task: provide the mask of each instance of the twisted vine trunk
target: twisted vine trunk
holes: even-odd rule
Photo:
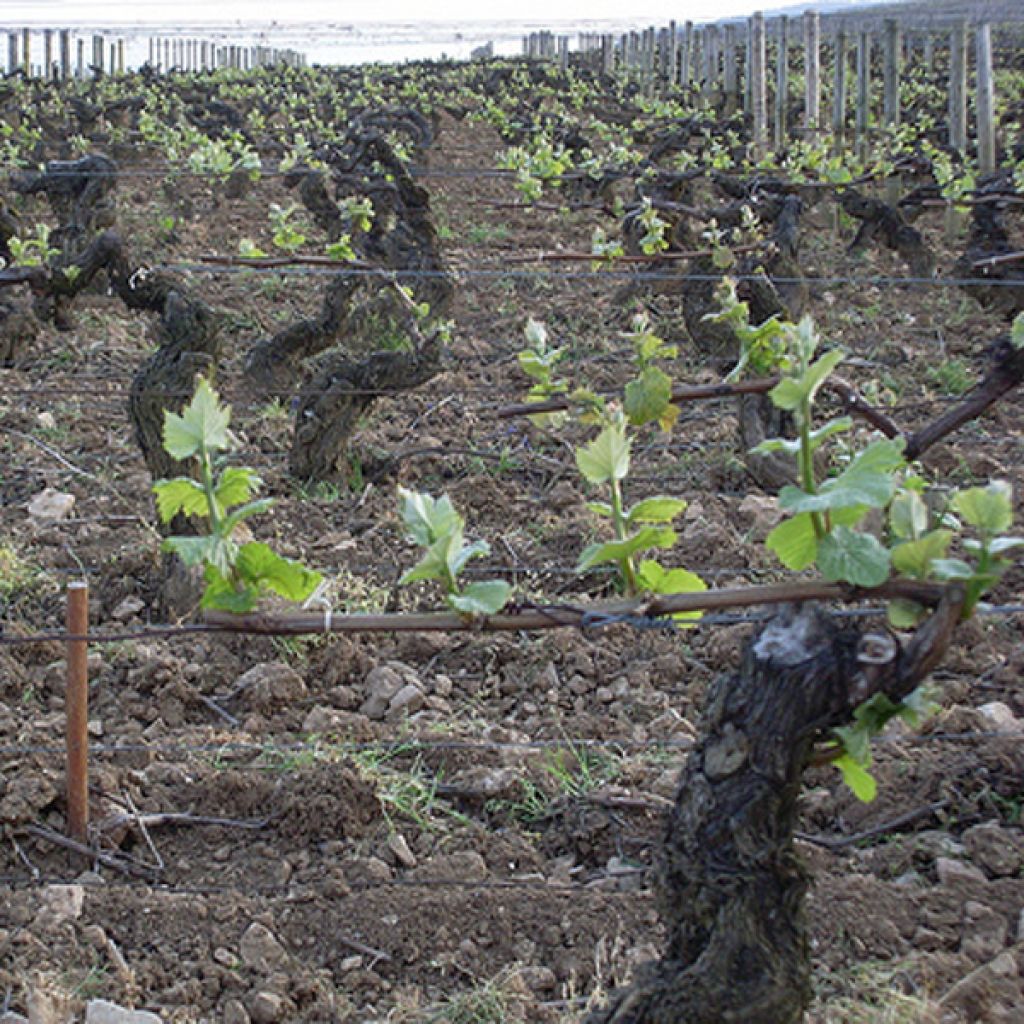
[[[811,605],[789,606],[773,618],[749,644],[739,674],[716,681],[710,691],[699,742],[686,764],[668,824],[659,876],[661,913],[669,935],[662,960],[644,966],[632,986],[614,994],[609,1006],[590,1015],[586,1024],[793,1024],[801,1020],[812,996],[804,905],[807,878],[792,847],[798,794],[814,741],[826,730],[849,721],[853,707],[880,689],[896,699],[907,694],[940,658],[958,617],[960,605],[955,599],[938,611],[904,651],[890,635],[864,636],[855,629],[842,629]]]

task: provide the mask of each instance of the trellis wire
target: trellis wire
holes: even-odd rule
[[[90,744],[90,753],[113,755],[142,753],[164,757],[195,755],[225,757],[249,755],[269,757],[309,752],[318,748],[329,754],[387,753],[396,756],[426,752],[511,752],[579,749],[639,752],[650,750],[688,752],[695,746],[693,739],[650,738],[641,741],[629,736],[600,738],[566,736],[555,739],[514,741],[417,739],[412,737],[374,741],[333,741],[322,735],[314,741],[283,743],[266,742],[261,744],[224,741],[201,744],[155,743]],[[945,733],[939,732],[875,737],[873,743],[884,745],[922,745],[932,743],[963,743],[992,740],[1022,740],[1024,733],[1018,730],[992,729]],[[0,745],[0,756],[49,756],[62,754],[65,747],[53,744],[20,744],[16,745]],[[247,768],[269,770],[266,765],[233,763],[225,766],[239,771]]]
[[[231,635],[268,635],[261,632],[230,628],[208,623],[152,625],[113,632],[90,632],[83,634],[71,634],[65,631],[49,631],[26,635],[7,635],[0,631],[0,646],[18,646],[74,640],[85,640],[92,645],[142,639],[171,638],[186,635],[206,634]],[[654,629],[673,631],[678,628],[671,618],[652,618],[630,612],[606,614],[599,609],[590,609],[569,604],[558,604],[558,609],[579,614],[582,621],[578,629],[585,631],[625,624],[639,630]],[[749,613],[703,613],[699,619],[687,620],[683,628],[689,630],[703,626],[757,624],[769,620],[771,612]],[[981,603],[973,614],[982,617],[1008,617],[1024,614],[1024,604],[989,605]],[[843,618],[868,618],[886,614],[884,606],[870,606],[865,608],[832,610],[829,614]],[[310,635],[332,635],[328,632],[310,631]],[[352,629],[350,633],[358,633],[360,629]]]

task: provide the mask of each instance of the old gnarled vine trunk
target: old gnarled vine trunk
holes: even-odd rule
[[[590,1015],[586,1024],[797,1024],[811,1000],[810,970],[803,904],[808,881],[792,846],[800,784],[814,742],[828,729],[849,721],[853,707],[879,689],[897,699],[905,695],[934,665],[944,649],[960,610],[955,601],[949,609],[942,606],[905,649],[888,642],[893,657],[884,664],[864,653],[878,637],[866,638],[857,629],[841,628],[812,605],[789,606],[771,619],[749,644],[739,673],[719,679],[710,689],[698,744],[688,759],[669,818],[659,872],[660,909],[668,934],[663,958],[642,968],[632,986],[614,993],[609,1006]]]

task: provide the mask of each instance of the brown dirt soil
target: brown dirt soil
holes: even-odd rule
[[[14,1011],[43,996],[73,1012],[95,996],[155,1011],[164,1022],[472,1020],[439,1013],[471,997],[503,1000],[495,1020],[573,1022],[589,999],[656,952],[660,932],[648,871],[680,764],[694,735],[706,681],[734,665],[749,625],[724,623],[676,633],[616,627],[530,636],[187,637],[115,641],[91,647],[92,812],[96,842],[119,866],[75,856],[39,829],[64,832],[62,645],[0,647],[0,994]],[[220,377],[247,464],[259,469],[276,504],[253,530],[331,576],[335,609],[435,607],[436,594],[395,588],[413,556],[396,519],[395,483],[452,496],[474,537],[488,537],[494,550],[479,574],[503,573],[525,598],[571,601],[609,593],[607,577],[578,578],[571,568],[595,530],[572,459],[573,429],[558,434],[492,415],[527,390],[515,359],[527,315],[546,321],[555,342],[571,344],[573,369],[597,385],[624,379],[629,314],[643,304],[667,339],[681,344],[677,380],[715,380],[668,298],[623,289],[621,281],[527,273],[509,254],[588,247],[596,213],[522,209],[508,179],[426,175],[434,212],[458,284],[453,345],[445,372],[414,393],[379,402],[356,438],[348,485],[300,487],[285,476],[290,421],[239,391],[238,366],[249,342],[318,307],[317,279],[193,274],[190,285],[230,315],[228,361]],[[968,623],[935,680],[942,709],[921,731],[892,727],[877,748],[878,800],[860,805],[826,769],[808,777],[801,848],[815,880],[810,905],[818,994],[813,1020],[1019,1021],[1024,999],[1024,743],[1024,619],[1006,615]],[[113,631],[145,625],[162,581],[149,480],[124,416],[129,380],[149,344],[144,320],[98,293],[78,301],[70,334],[43,330],[17,368],[0,371],[5,634],[61,627],[64,582],[87,570],[92,626]],[[817,289],[810,304],[823,332],[851,350],[849,374],[915,427],[944,405],[943,359],[976,373],[1001,325],[951,289],[886,289],[846,284]],[[777,578],[739,459],[731,403],[687,407],[670,441],[652,432],[636,450],[631,500],[664,490],[690,500],[671,559],[721,586]],[[165,201],[134,178],[121,190],[119,219],[126,235],[156,259],[187,259],[205,251],[232,252],[285,194],[278,180],[262,181],[245,200],[215,202],[200,182],[184,179],[192,211],[171,247],[157,247],[154,225]],[[952,482],[1006,477],[1024,494],[1018,394],[925,459]],[[850,261],[825,212],[813,211],[805,228],[805,267],[827,273],[901,272],[886,254]],[[491,167],[501,142],[487,127],[447,119],[429,162],[433,169]],[[424,703],[413,715],[380,722],[360,712],[380,668],[417,683]],[[25,505],[48,485],[76,497],[72,519],[47,526],[31,523]],[[396,450],[408,453],[392,478],[365,484],[359,464]],[[947,272],[957,254],[943,246],[941,216],[924,226]],[[1015,569],[992,598],[1013,601],[1023,578]],[[1006,722],[991,718],[994,701],[1009,709]]]

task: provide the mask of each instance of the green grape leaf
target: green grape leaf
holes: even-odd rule
[[[826,580],[848,582],[859,586],[870,587],[879,585],[888,578],[890,566],[890,553],[873,535],[857,532],[842,526],[837,526],[819,541],[816,563]]]
[[[994,481],[985,487],[974,487],[954,494],[951,503],[953,509],[964,521],[984,534],[997,534],[1009,528],[1013,521],[1012,492],[1010,484],[1005,481]]]
[[[511,585],[503,580],[474,582],[466,586],[461,593],[449,595],[447,599],[451,607],[464,614],[477,615],[492,615],[499,611],[507,602],[512,589]]]
[[[681,568],[666,568],[654,559],[644,559],[637,568],[637,582],[642,590],[656,594],[674,594],[702,592],[707,590],[707,583],[696,574]],[[670,618],[676,622],[694,622],[700,619],[704,612],[696,611],[674,613]]]
[[[624,422],[614,422],[607,425],[593,441],[581,448],[577,449],[576,456],[577,465],[581,473],[589,482],[597,484],[623,479],[628,473],[630,460],[630,441],[626,435]]]
[[[606,502],[596,501],[591,501],[586,503],[586,507],[595,514],[605,518],[611,518],[614,513],[612,506]]]
[[[1015,548],[1024,545],[1024,537],[1013,536],[995,537],[988,545],[988,549],[991,555],[998,555]]]
[[[230,409],[220,404],[217,394],[204,378],[200,378],[194,397],[180,415],[164,410],[163,447],[174,459],[181,460],[194,456],[204,449],[208,452],[223,450],[229,447],[228,425],[230,420]]]
[[[934,560],[945,558],[953,538],[953,531],[946,529],[935,529],[915,540],[911,540],[896,546],[892,551],[892,565],[896,572],[917,579],[928,579]]]
[[[178,536],[166,538],[161,545],[161,550],[176,554],[186,566],[195,566],[214,561],[217,547],[220,542],[220,537],[208,535],[193,537],[182,537]]]
[[[424,547],[429,547],[437,540],[448,535],[454,530],[463,526],[463,520],[460,514],[456,511],[446,494],[435,500],[430,494],[411,491],[400,486],[398,490],[401,501],[400,513],[410,539]]]
[[[637,378],[627,383],[624,394],[624,409],[629,422],[635,426],[640,426],[653,421],[660,420],[670,402],[672,390],[671,378],[657,366],[647,366]]]
[[[765,540],[766,546],[773,551],[785,567],[795,571],[802,570],[813,564],[817,557],[818,545],[810,513],[804,512],[783,521],[770,531]]]
[[[887,605],[887,617],[890,625],[895,629],[910,629],[919,624],[928,614],[927,609],[918,603],[904,599],[894,599]]]
[[[439,580],[447,583],[449,550],[451,542],[451,534],[439,538],[427,546],[425,551],[417,563],[403,574],[399,581],[401,585],[421,580]],[[461,530],[459,540],[461,544]]]
[[[625,515],[626,519],[630,524],[641,523],[666,523],[670,522],[684,511],[688,505],[685,500],[673,498],[668,496],[655,496],[641,501],[630,508]]]
[[[877,782],[868,770],[847,754],[843,754],[833,762],[841,772],[844,782],[859,800],[866,803],[872,802],[877,797]]]
[[[248,501],[252,494],[262,484],[262,480],[254,470],[246,467],[226,467],[220,475],[215,488],[215,497],[222,509]]]
[[[951,558],[933,560],[931,564],[931,570],[936,579],[943,581],[952,580],[972,580],[976,573],[970,564],[960,559]]]
[[[321,574],[309,569],[297,562],[279,555],[263,542],[244,543],[239,550],[235,564],[236,574],[246,583],[258,591],[269,590],[290,601],[303,601],[309,597],[324,579]]]
[[[811,494],[793,485],[783,487],[779,495],[779,506],[793,512],[825,511],[857,505],[881,508],[888,504],[895,487],[893,472],[905,464],[902,454],[904,441],[887,439],[874,442],[858,454],[842,473],[823,482],[817,493]]]
[[[829,437],[852,428],[853,422],[851,417],[846,416],[828,421],[816,430],[810,432],[809,439],[811,450],[817,450]],[[751,451],[757,454],[766,454],[776,452],[782,452],[796,456],[800,450],[802,442],[798,439],[770,438],[755,446]]]
[[[889,508],[889,525],[894,536],[902,540],[912,540],[921,536],[928,527],[928,511],[924,501],[915,490],[901,490],[893,499]]]
[[[1013,322],[1011,332],[1011,344],[1014,349],[1019,350],[1024,349],[1024,311],[1017,314]]]
[[[542,350],[546,347],[548,334],[545,325],[531,317],[528,319],[524,329],[524,334],[526,341],[532,348]]]
[[[814,396],[829,374],[843,360],[843,353],[838,350],[831,350],[812,363],[799,378],[787,377],[780,381],[769,393],[772,402],[779,408],[789,411],[797,410],[804,402],[813,400]]]
[[[675,531],[667,527],[648,526],[642,528],[635,534],[622,540],[591,544],[583,551],[577,564],[577,571],[581,572],[601,564],[616,564],[640,551],[652,548],[667,548],[672,546],[676,539]]]
[[[210,608],[237,613],[244,613],[252,610],[256,605],[259,595],[258,587],[233,583],[230,579],[213,566],[208,564],[204,571],[205,588],[200,603],[201,608]]]
[[[190,478],[178,477],[168,480],[157,481],[152,487],[156,497],[158,513],[162,523],[169,523],[180,511],[189,516],[209,516],[209,509],[206,493],[200,484]]]
[[[475,557],[486,556],[490,551],[490,545],[485,540],[477,540],[469,544],[463,545],[462,540],[462,531],[460,530],[451,535],[447,556],[447,565],[451,580],[456,579],[468,562]]]

